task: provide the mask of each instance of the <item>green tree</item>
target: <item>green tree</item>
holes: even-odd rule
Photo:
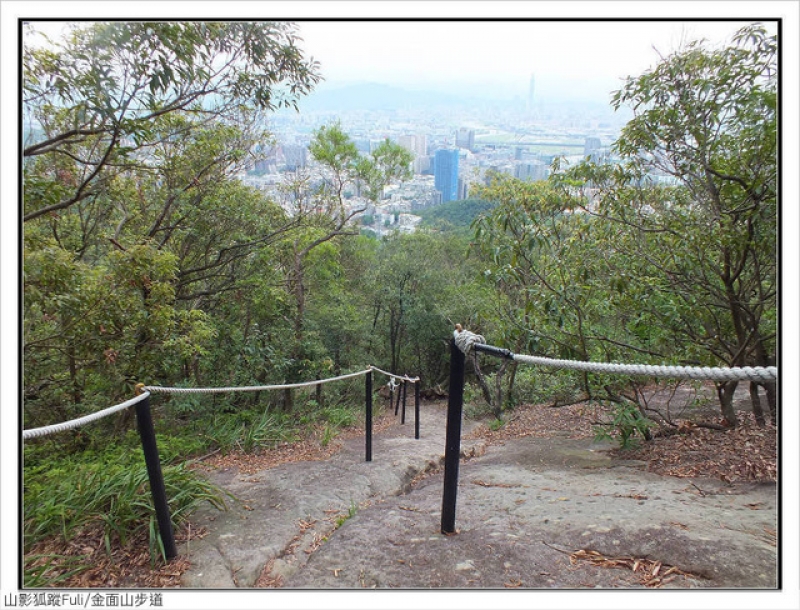
[[[236,294],[269,276],[255,266],[257,258],[297,224],[260,195],[231,181],[232,174],[244,168],[254,148],[267,136],[258,128],[258,112],[292,104],[318,80],[315,64],[304,59],[295,44],[294,25],[282,23],[119,23],[75,27],[67,39],[46,48],[25,46],[23,72],[24,109],[31,128],[24,148],[24,302],[26,422],[53,421],[51,409],[63,409],[71,417],[130,394],[135,381],[179,381],[193,371],[196,380],[217,328],[210,314],[225,311],[223,295]]]
[[[646,301],[642,305],[679,340],[688,357],[703,365],[768,366],[776,363],[777,115],[777,40],[758,25],[740,29],[728,46],[711,50],[698,41],[664,58],[657,67],[638,77],[628,79],[613,101],[615,107],[629,105],[635,113],[614,146],[623,161],[615,168],[584,165],[567,172],[567,178],[595,193],[586,209],[614,226],[620,235],[619,249],[647,264],[644,281],[671,295],[666,307],[658,309]],[[730,426],[738,425],[732,402],[736,381],[717,384],[723,416]],[[764,384],[773,420],[776,402],[774,382]],[[653,183],[659,176],[668,178],[670,186],[656,188]],[[761,411],[757,393],[752,393],[757,417]]]
[[[307,264],[315,251],[341,236],[357,236],[361,231],[351,220],[365,211],[370,202],[376,202],[387,184],[411,177],[411,153],[387,140],[368,156],[360,155],[353,141],[343,130],[339,122],[316,129],[308,149],[316,164],[317,176],[302,175],[297,177],[289,186],[287,191],[295,208],[295,215],[304,220],[305,231],[294,238],[291,251],[291,267],[287,275],[289,289],[295,299],[293,351],[291,359],[296,363],[291,378],[299,378],[304,363],[312,360],[308,353],[312,344],[306,341]],[[363,195],[348,199],[346,194],[351,186]],[[291,408],[291,390],[285,392],[285,408]]]
[[[165,135],[151,133],[154,120],[174,113],[189,114],[203,121],[237,122],[252,117],[255,112],[287,105],[296,106],[298,98],[308,92],[319,79],[316,63],[304,59],[296,43],[295,25],[284,22],[114,22],[75,27],[65,41],[56,41],[49,47],[23,46],[23,104],[25,116],[36,128],[28,136],[23,152],[25,159],[39,159],[53,170],[49,181],[42,178],[26,180],[24,221],[29,221],[102,194],[110,178],[128,164],[140,164],[142,156]],[[182,128],[178,126],[168,137],[182,138]]]
[[[368,312],[372,353],[379,361],[392,370],[420,376],[428,387],[446,380],[448,361],[447,341],[456,320],[474,328],[487,325],[478,312],[486,311],[492,287],[487,285],[478,271],[479,260],[469,256],[469,240],[459,234],[439,234],[419,232],[411,234],[395,234],[378,241],[374,263],[361,280],[364,312]]]
[[[563,359],[608,361],[627,356],[660,355],[628,333],[625,312],[619,310],[621,284],[626,276],[628,263],[614,256],[609,241],[614,235],[604,234],[601,224],[588,215],[574,212],[579,200],[552,182],[527,182],[496,174],[489,186],[481,189],[480,196],[497,206],[475,222],[475,242],[488,266],[485,273],[497,288],[499,321],[497,341],[517,352],[526,351]],[[615,397],[608,380],[582,372],[579,385],[582,399]],[[485,387],[485,394],[498,414],[503,405],[500,391],[492,393]],[[512,395],[516,376],[516,366],[512,364],[505,394]]]

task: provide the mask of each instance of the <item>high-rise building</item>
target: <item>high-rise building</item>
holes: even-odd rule
[[[413,166],[414,171],[417,175],[423,173],[429,165],[429,161],[427,158],[427,136],[420,134],[414,135],[403,135],[398,138],[398,144],[411,152],[415,155]]]
[[[295,171],[299,168],[305,168],[307,161],[307,147],[296,145],[285,145],[283,148],[285,167],[287,171]]]
[[[532,113],[534,104],[535,80],[535,75],[532,74],[530,80],[529,84],[529,88],[527,102],[527,109],[528,113]]]
[[[600,139],[596,137],[587,137],[585,141],[584,150],[584,156],[588,156],[587,157],[596,155],[600,150],[602,145]]]
[[[514,174],[517,179],[528,181],[536,181],[545,180],[549,174],[549,168],[543,162],[536,160],[532,160],[534,161],[518,163],[514,169]]]
[[[475,131],[467,128],[459,128],[456,134],[456,147],[463,148],[472,151],[474,150]]]
[[[423,134],[415,134],[416,142],[416,146],[415,151],[418,156],[425,156],[428,154],[427,147],[427,136]]]
[[[467,199],[469,192],[469,185],[467,181],[461,178],[458,179],[457,196],[457,200],[463,200]]]
[[[416,146],[416,135],[403,135],[398,138],[398,144],[407,150],[417,155]]]
[[[436,189],[442,193],[442,202],[446,202],[456,200],[458,196],[458,168],[459,154],[458,150],[446,149],[441,149],[436,151],[434,158],[434,185]]]

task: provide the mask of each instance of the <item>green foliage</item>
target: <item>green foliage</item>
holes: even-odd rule
[[[419,211],[417,214],[423,218],[422,226],[446,230],[466,231],[475,222],[477,218],[487,213],[494,207],[492,203],[478,199],[468,199],[460,201],[453,201]]]
[[[595,440],[616,440],[620,449],[630,449],[638,446],[640,438],[646,438],[653,423],[642,416],[637,406],[630,403],[616,403],[612,413],[612,420],[607,427],[595,426]],[[613,434],[607,428],[613,428]]]
[[[570,404],[584,397],[579,381],[580,377],[571,371],[549,369],[545,367],[527,367],[519,366],[516,372],[514,385],[509,399],[512,404],[543,404],[547,405]]]
[[[506,423],[501,419],[496,419],[489,422],[488,426],[490,430],[495,431],[499,430]]]
[[[776,41],[757,26],[741,30],[730,46],[709,51],[700,43],[691,43],[639,77],[630,77],[614,99],[614,106],[630,105],[635,114],[614,146],[622,160],[618,163],[599,166],[589,162],[555,172],[546,183],[526,184],[499,175],[479,195],[499,206],[475,222],[476,243],[489,263],[485,274],[494,280],[502,297],[505,343],[555,357],[588,360],[743,366],[767,366],[775,362],[777,276],[776,271]],[[592,376],[583,375],[580,382],[587,395],[593,395]],[[735,425],[737,415],[729,403],[722,405],[725,417]]]
[[[259,452],[285,442],[293,442],[300,439],[299,431],[295,423],[285,415],[264,411],[259,414],[249,409],[235,413],[225,413],[214,416],[212,420],[205,423],[205,437],[225,453],[235,450],[247,452]]]
[[[334,529],[338,529],[343,525],[350,519],[356,516],[358,509],[358,507],[352,499],[347,513],[338,515],[334,523]]]
[[[157,548],[158,542],[150,524],[154,513],[147,472],[141,451],[119,448],[109,448],[101,453],[89,452],[76,457],[56,461],[52,457],[24,470],[24,538],[26,548],[47,537],[59,536],[67,542],[74,533],[90,523],[101,522],[105,533],[105,544],[109,552],[113,540],[123,544],[139,532],[150,530],[151,549]],[[207,501],[220,508],[224,508],[224,494],[204,479],[197,476],[183,464],[163,466],[163,476],[173,524],[180,525],[197,506]]]
[[[25,220],[40,218],[52,211],[66,209],[87,200],[106,188],[123,167],[133,163],[137,154],[163,143],[157,124],[180,114],[206,118],[210,113],[229,123],[251,117],[258,111],[296,105],[299,97],[308,93],[319,80],[317,63],[305,59],[296,44],[296,26],[286,22],[126,22],[99,22],[75,27],[65,41],[55,41],[46,49],[24,44],[23,63],[23,101],[26,113],[41,125],[42,137],[26,146],[24,156],[46,160],[42,165],[52,167],[56,180],[34,179],[25,182],[34,189],[25,200]],[[186,135],[178,129],[171,136]]]

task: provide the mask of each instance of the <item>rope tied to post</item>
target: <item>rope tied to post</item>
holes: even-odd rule
[[[474,351],[484,352],[490,355],[507,358],[522,363],[558,369],[566,369],[598,373],[671,378],[719,381],[752,381],[760,383],[776,382],[778,375],[778,367],[708,367],[669,365],[652,365],[566,360],[514,353],[509,350],[493,346],[487,345],[484,337],[463,329],[458,323],[454,334],[456,346],[466,355]]]
[[[485,344],[486,340],[484,336],[473,333],[462,328],[461,324],[456,324],[454,335],[455,344],[461,352],[468,356],[476,344]]]

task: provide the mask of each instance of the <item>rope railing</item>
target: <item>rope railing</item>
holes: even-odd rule
[[[155,393],[176,394],[218,393],[235,392],[261,391],[293,389],[315,386],[362,376],[374,371],[381,373],[393,379],[415,383],[419,381],[419,377],[412,377],[392,373],[370,365],[366,369],[329,378],[288,384],[277,384],[254,386],[239,386],[192,388],[139,385],[136,390],[143,392],[133,398],[121,403],[82,417],[60,423],[32,429],[24,430],[22,436],[23,440],[41,437],[76,428],[114,414],[135,405]]]
[[[163,393],[186,394],[239,392],[293,389],[316,386],[322,384],[356,377],[365,375],[371,371],[372,367],[365,370],[324,379],[287,384],[279,384],[255,386],[237,386],[225,387],[193,388],[150,386],[144,386],[144,389],[153,393]]]
[[[420,381],[420,377],[415,377],[413,378],[408,376],[395,374],[385,371],[374,366],[370,366],[371,370],[378,372],[393,379],[404,381],[409,381],[407,382],[414,383]]]
[[[162,393],[187,394],[292,389],[315,386],[362,376],[366,376],[365,390],[366,398],[366,423],[365,428],[366,462],[372,461],[372,375],[373,371],[389,376],[392,381],[396,379],[414,383],[416,388],[415,431],[415,438],[419,439],[419,379],[387,372],[372,366],[363,370],[330,378],[297,383],[254,386],[243,386],[208,388],[190,388],[151,386],[137,383],[135,397],[126,401],[88,415],[64,422],[22,431],[22,439],[26,440],[41,437],[79,427],[135,406],[137,423],[142,445],[158,526],[158,530],[162,540],[165,555],[168,560],[178,556],[156,441],[149,401],[150,393]],[[403,392],[403,423],[405,415],[405,392]]]
[[[514,353],[510,350],[486,344],[485,337],[463,329],[460,325],[456,325],[450,349],[450,374],[444,470],[444,481],[441,520],[441,532],[448,535],[455,534],[455,512],[458,487],[458,476],[460,453],[460,441],[466,356],[481,352],[522,363],[548,367],[601,373],[635,375],[672,378],[723,381],[748,381],[760,383],[776,382],[778,374],[778,367],[697,367],[608,363],[554,359]]]
[[[745,381],[768,382],[777,380],[777,367],[710,367],[649,365],[566,360],[519,354],[514,354],[512,351],[485,344],[485,338],[469,331],[457,329],[453,334],[457,347],[466,355],[472,350],[480,351],[519,362],[559,369],[566,369],[599,373],[661,377],[679,379],[689,379],[723,381]]]
[[[22,436],[23,440],[45,436],[75,428],[98,420],[133,406],[149,397],[150,393],[146,391],[139,395],[122,403],[85,416],[61,423],[25,430]]]

